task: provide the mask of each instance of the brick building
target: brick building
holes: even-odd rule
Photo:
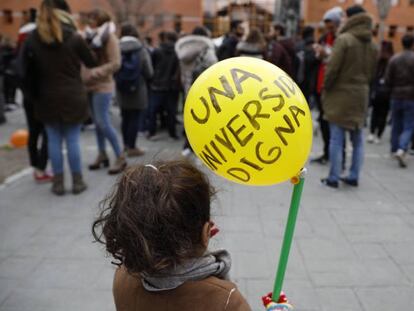
[[[178,31],[190,32],[195,26],[202,24],[202,0],[195,1],[193,0],[130,0],[67,0],[76,19],[79,21],[82,15],[92,9],[97,7],[101,7],[111,11],[116,17],[123,13],[120,9],[126,6],[120,5],[111,5],[111,3],[129,3],[128,11],[129,19],[137,24],[144,35],[149,35],[155,37],[159,31],[169,29],[174,29]],[[18,28],[22,25],[25,16],[30,8],[38,8],[42,0],[0,0],[0,34],[13,38],[17,37]]]
[[[407,32],[413,32],[414,24],[414,0],[391,0],[392,5],[385,23],[386,24],[384,38],[394,42],[394,46],[398,51],[400,48],[400,37]],[[335,6],[339,6],[345,8],[355,4],[361,4],[374,18],[375,22],[378,28],[378,11],[376,5],[376,1],[372,0],[361,0],[357,1],[353,0],[304,0],[302,3],[302,12],[305,25],[306,24],[310,24],[317,26],[321,20],[325,12],[329,9]]]

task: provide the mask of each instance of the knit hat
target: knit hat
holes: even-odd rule
[[[326,12],[323,17],[323,21],[329,21],[333,22],[336,26],[339,26],[341,22],[341,20],[344,14],[342,8],[338,6],[326,11]]]
[[[364,13],[366,12],[364,8],[362,6],[358,5],[354,5],[346,9],[346,13],[347,17],[351,17],[352,16],[360,13]]]

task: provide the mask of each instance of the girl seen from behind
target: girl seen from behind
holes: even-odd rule
[[[81,125],[88,117],[88,105],[86,91],[83,85],[80,72],[82,63],[88,67],[95,66],[95,60],[85,41],[77,34],[75,24],[72,18],[68,4],[63,0],[44,0],[41,5],[37,21],[37,29],[32,32],[24,43],[22,50],[22,74],[25,93],[32,100],[34,109],[34,117],[45,125],[48,139],[48,153],[51,160],[54,177],[53,176],[52,192],[57,195],[63,195],[65,192],[63,172],[64,172],[62,143],[66,142],[69,164],[73,179],[72,193],[77,194],[85,190],[87,186],[84,182],[82,176],[80,145],[80,135]]]
[[[115,275],[113,286],[115,304],[118,311],[159,310],[210,310],[251,310],[234,284],[228,280],[231,261],[229,253],[225,250],[209,251],[208,246],[212,233],[213,225],[210,215],[210,204],[214,191],[206,176],[188,162],[184,161],[160,162],[155,165],[140,165],[128,168],[118,182],[113,192],[104,202],[104,209],[93,225],[93,233],[96,240],[106,245],[107,252],[114,257],[118,266]]]

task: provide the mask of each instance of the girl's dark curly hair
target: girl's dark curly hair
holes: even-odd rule
[[[158,169],[148,166],[139,165],[128,168],[119,179],[112,192],[101,204],[102,211],[93,224],[92,231],[95,240],[106,245],[106,251],[115,258],[114,265],[124,265],[130,273],[142,273],[155,274],[163,270],[173,267],[188,258],[198,256],[202,246],[202,232],[204,224],[210,220],[210,203],[214,190],[205,175],[187,161],[161,162],[153,165]]]

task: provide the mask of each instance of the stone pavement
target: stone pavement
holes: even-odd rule
[[[414,157],[409,158],[409,169],[401,170],[389,156],[387,144],[367,146],[363,177],[359,188],[354,189],[343,187],[339,190],[324,189],[319,183],[319,178],[326,176],[328,167],[308,165],[309,173],[307,178],[284,286],[285,291],[297,310],[350,311],[414,310]],[[91,224],[97,212],[97,205],[116,180],[104,171],[91,172],[84,169],[89,188],[83,195],[58,197],[51,195],[48,185],[36,185],[28,174],[0,188],[0,311],[114,310],[111,289],[114,268],[100,246],[92,242]],[[254,310],[262,310],[260,296],[272,290],[274,277],[290,199],[291,185],[287,183],[271,187],[249,187],[233,184],[217,177],[211,176],[214,183],[220,191],[213,207],[213,217],[221,230],[210,246],[228,248],[233,257],[232,276]],[[164,139],[153,143],[140,138],[139,143],[148,153],[137,161],[150,164],[154,158],[163,159],[178,156],[181,144]],[[95,157],[96,150],[93,132],[87,131],[82,136],[83,161],[85,165]],[[24,125],[24,118],[16,112],[9,125],[0,127],[1,141],[13,129]],[[313,154],[320,150],[320,138],[316,137]]]

